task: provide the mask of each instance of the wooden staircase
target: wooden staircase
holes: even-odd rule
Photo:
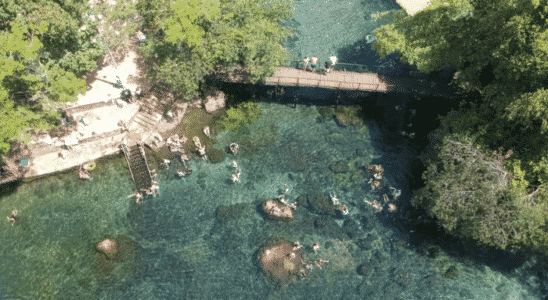
[[[147,102],[143,102],[140,109],[138,113],[134,116],[130,125],[130,132],[149,132],[154,130],[162,118],[162,116],[151,104]]]
[[[129,170],[137,190],[146,189],[150,188],[152,185],[152,175],[149,168],[147,163],[146,156],[142,154],[145,150],[141,151],[139,145],[135,145],[128,148],[127,145],[124,144],[121,146],[127,161]]]

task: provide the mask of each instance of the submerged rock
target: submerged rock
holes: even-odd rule
[[[220,205],[220,206],[216,208],[215,215],[217,221],[223,224],[227,223],[227,222],[232,220],[236,220],[240,218],[244,215],[246,204],[241,203],[237,203],[230,206]]]
[[[335,173],[345,173],[350,171],[348,164],[341,160],[338,161],[332,162],[329,166],[330,170]]]
[[[96,245],[96,250],[103,254],[110,260],[114,259],[117,253],[117,244],[116,240],[112,239],[105,239]]]
[[[93,266],[96,271],[101,277],[101,282],[105,284],[119,286],[117,285],[127,286],[139,279],[146,271],[147,265],[143,255],[143,250],[137,242],[128,237],[123,236],[119,236],[114,238],[107,238],[96,244],[95,248],[96,252],[94,257]]]
[[[337,213],[337,206],[335,206],[330,198],[325,195],[321,194],[310,194],[308,195],[304,195],[300,197],[298,202],[303,204],[307,206],[309,210],[317,214],[322,215],[331,215],[335,216]]]

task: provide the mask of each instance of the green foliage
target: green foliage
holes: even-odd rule
[[[48,77],[49,89],[48,87],[49,96],[52,100],[60,102],[66,102],[75,101],[78,94],[86,92],[86,84],[85,80],[77,78],[73,73],[65,71],[59,67],[55,66],[50,66],[48,69]]]
[[[432,2],[428,8],[412,16],[407,15],[403,12],[389,14],[392,22],[382,26],[375,31],[376,43],[372,46],[382,58],[391,53],[397,53],[403,62],[416,66],[420,72],[428,72],[440,70],[447,66],[462,70],[458,80],[459,83],[471,82],[471,87],[479,85],[479,75],[484,68],[491,64],[495,79],[486,90],[495,91],[526,91],[530,87],[523,84],[509,85],[508,81],[524,81],[538,89],[546,79],[548,70],[547,66],[548,54],[545,41],[547,37],[545,31],[546,25],[543,15],[547,5],[545,0],[538,8],[529,0],[504,1],[438,0]]]
[[[197,56],[188,49],[184,48],[180,45],[175,45],[161,41],[161,39],[154,35],[150,35],[146,38],[150,41],[138,49],[138,53],[145,58],[147,71],[145,73],[145,77],[152,81],[159,81],[168,84],[171,88],[176,98],[182,97],[189,101],[197,97],[200,84],[204,79],[205,76],[211,73],[213,69],[200,60]]]
[[[256,83],[273,74],[278,67],[288,62],[292,57],[278,45],[290,36],[290,31],[283,28],[279,24],[292,16],[293,12],[288,1],[280,0],[269,2],[267,6],[265,2],[256,0],[250,1],[233,0],[221,3],[222,18],[213,24],[207,31],[205,44],[197,50],[202,59],[210,64],[224,64],[229,67],[239,64],[247,66],[252,76],[249,82]]]
[[[217,18],[220,12],[220,3],[218,0],[205,2],[197,0],[190,0],[186,1],[178,1],[171,5],[171,10],[173,14],[166,22],[161,25],[166,35],[166,42],[171,43],[176,43],[180,41],[184,41],[192,48],[196,47],[202,43],[205,32],[203,28],[196,24],[197,19],[202,18],[209,20]]]
[[[159,27],[166,22],[168,18],[172,15],[172,11],[170,7],[171,0],[139,0],[136,6],[137,11],[143,18],[144,25],[149,28]]]
[[[225,115],[221,121],[222,126],[227,130],[232,130],[239,131],[247,125],[256,122],[260,117],[261,112],[260,108],[258,104],[254,102],[246,102],[240,104],[234,108],[230,108],[226,111]]]
[[[441,226],[450,233],[466,239],[473,239],[487,245],[505,249],[523,242],[523,236],[517,233],[523,232],[522,225],[524,221],[519,218],[519,210],[515,207],[518,200],[518,194],[509,191],[510,174],[502,167],[502,160],[489,157],[473,146],[474,138],[451,135],[443,138],[442,142],[438,147],[437,157],[428,161],[427,171],[423,174],[423,178],[426,182],[426,186],[420,189],[412,200],[413,205],[423,207],[429,215],[437,218]]]
[[[138,4],[136,4],[131,0],[117,0],[116,5],[112,6],[107,3],[103,3],[91,11],[95,14],[103,14],[105,24],[112,24],[113,27],[104,30],[100,32],[110,50],[114,52],[120,49],[124,49],[130,45],[132,39],[135,39],[134,35],[137,30],[142,27],[145,22],[138,12]]]

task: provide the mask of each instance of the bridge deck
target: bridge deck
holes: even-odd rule
[[[394,92],[449,97],[453,97],[460,89],[450,86],[446,82],[409,77],[399,77],[380,75],[376,73],[363,73],[343,71],[337,70],[324,74],[288,67],[279,67],[273,76],[269,77],[265,80],[264,84],[269,85],[292,86],[306,86],[328,88],[332,89],[353,90],[380,92]],[[216,78],[223,81],[234,82],[248,82],[249,76],[241,68],[229,73],[225,71],[221,71],[216,74]]]

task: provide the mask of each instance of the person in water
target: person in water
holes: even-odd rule
[[[83,168],[82,164],[79,171],[79,175],[80,179],[85,179],[92,180],[92,179],[89,175],[88,171],[84,169]]]
[[[18,215],[18,211],[16,209],[14,212],[13,210],[10,217],[7,217],[8,221],[10,221],[12,225],[13,226],[19,219]]]
[[[236,155],[239,149],[239,145],[235,143],[233,143],[230,145],[230,149],[233,154]]]

